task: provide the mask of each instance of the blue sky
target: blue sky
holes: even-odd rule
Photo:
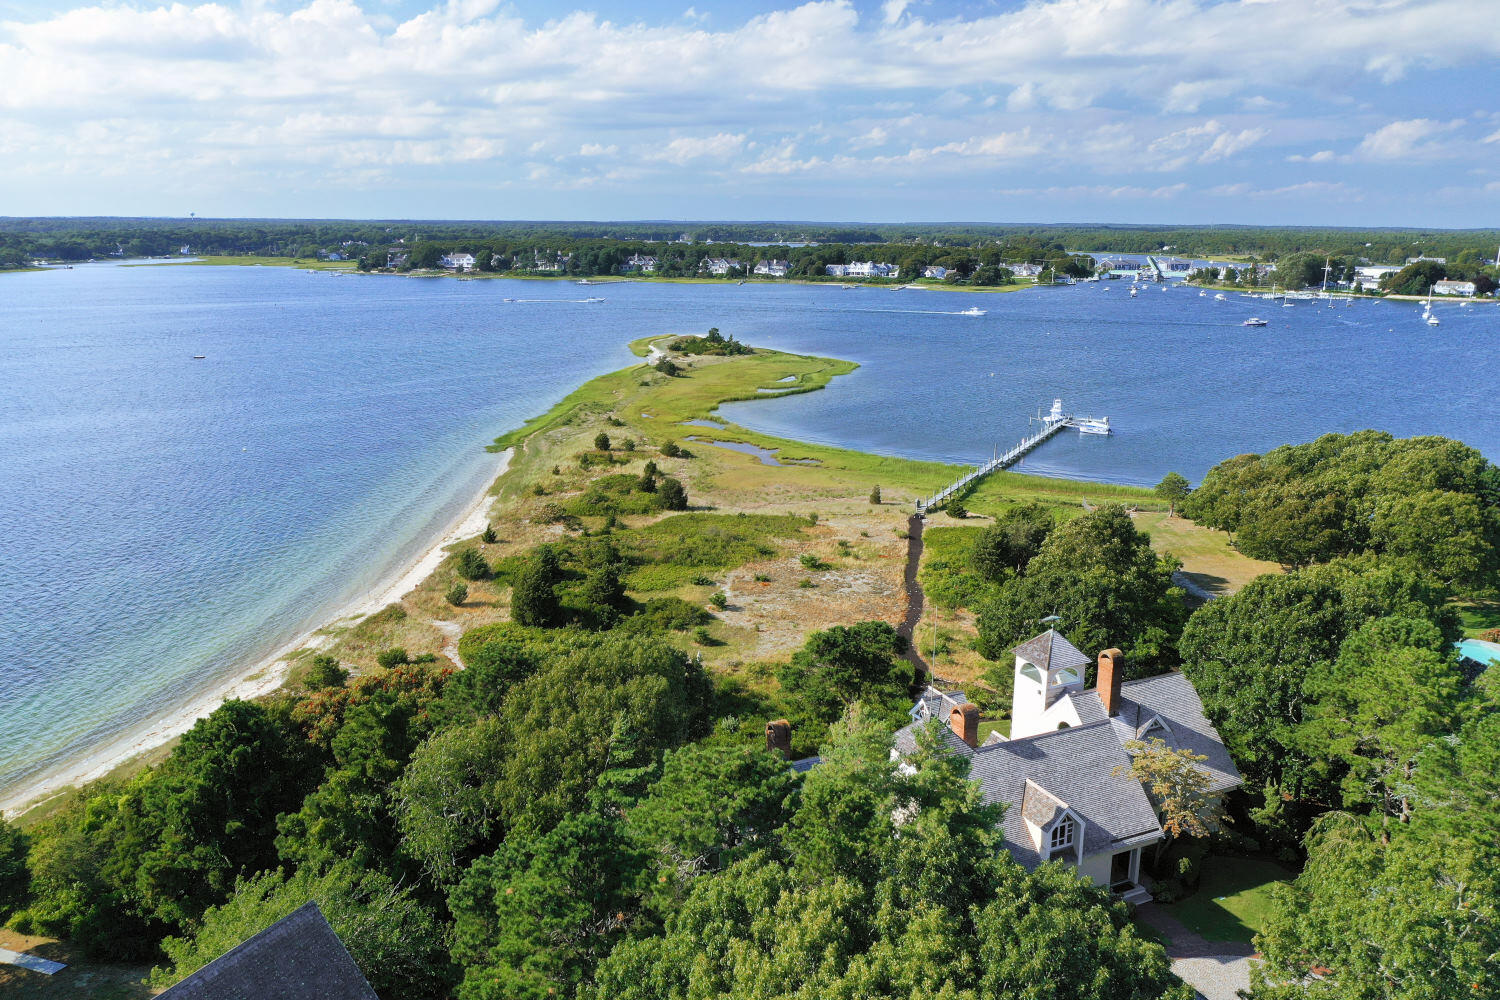
[[[0,215],[78,214],[569,219],[807,219],[827,221],[1058,221],[1493,226],[1500,203],[1500,31],[1474,0],[1044,0],[963,4],[940,0],[593,4],[482,0],[267,0],[167,3],[0,0]]]

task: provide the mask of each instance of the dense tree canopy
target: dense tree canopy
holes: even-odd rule
[[[1111,505],[1087,512],[1051,531],[1021,575],[1002,584],[978,613],[979,649],[987,659],[1002,660],[1011,647],[1043,630],[1042,619],[1055,615],[1061,620],[1054,626],[1080,648],[1087,651],[1117,646],[1125,651],[1130,669],[1141,676],[1176,664],[1176,640],[1187,614],[1181,590],[1171,580],[1178,563],[1153,551],[1148,536],[1138,531],[1122,506]]]
[[[1397,439],[1383,432],[1364,431],[1347,435],[1329,434],[1307,444],[1283,446],[1263,455],[1242,455],[1216,465],[1182,505],[1183,513],[1205,525],[1234,532],[1236,546],[1247,555],[1296,567],[1361,552],[1406,556],[1438,579],[1462,584],[1480,581],[1500,564],[1500,472],[1471,447],[1440,437]]]

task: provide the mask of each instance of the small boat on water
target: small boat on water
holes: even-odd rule
[[[1258,317],[1252,317],[1243,321],[1242,325],[1248,327],[1264,327],[1268,325],[1268,321]]]
[[[1197,293],[1199,297],[1206,297],[1207,293],[1203,290],[1201,290]]]
[[[1216,293],[1214,297],[1215,301],[1226,301],[1226,296],[1222,293]]]
[[[206,355],[196,355],[192,357],[195,360],[201,360],[206,359]]]
[[[986,315],[986,310],[982,310],[976,307],[971,307],[957,313],[958,315],[967,316],[982,316]]]
[[[1138,293],[1138,289],[1133,285],[1130,289],[1130,297],[1137,297]]]
[[[1099,418],[1081,418],[1076,421],[1076,425],[1081,433],[1101,435],[1109,435],[1113,433],[1107,417]]]
[[[1439,320],[1435,315],[1429,314],[1426,317],[1426,321],[1427,325],[1435,327],[1441,325]]]
[[[605,299],[601,297],[590,297],[583,300],[581,300],[585,303],[601,303],[605,301]]]

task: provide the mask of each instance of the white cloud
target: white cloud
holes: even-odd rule
[[[1292,154],[1286,158],[1288,162],[1301,163],[1323,163],[1332,162],[1338,158],[1332,150],[1322,150],[1311,154]]]
[[[1500,141],[1491,119],[1466,126],[1489,137],[1464,144],[1450,119],[1472,114],[1460,88],[1435,89],[1431,117],[1383,124],[1351,108],[1333,130],[1308,119],[1293,136],[1275,116],[1303,115],[1329,93],[1355,91],[1377,108],[1383,83],[1446,67],[1490,67],[1500,60],[1500,33],[1473,30],[1472,0],[1108,0],[1040,0],[954,16],[907,0],[887,0],[862,14],[851,0],[813,0],[735,20],[690,9],[659,22],[631,14],[613,20],[582,10],[559,9],[550,21],[529,20],[503,0],[432,0],[430,10],[400,19],[352,0],[221,0],[209,3],[112,0],[0,24],[0,141],[8,168],[42,175],[107,169],[147,188],[169,162],[222,176],[226,190],[251,182],[276,186],[278,177],[325,177],[331,163],[386,176],[402,165],[440,170],[446,165],[506,163],[508,179],[525,177],[538,157],[565,159],[569,170],[538,173],[535,183],[609,183],[625,178],[682,176],[701,167],[772,176],[803,174],[833,185],[870,169],[893,181],[921,180],[926,172],[997,170],[1001,164],[1044,163],[1079,176],[1233,168],[1252,155],[1299,163],[1330,162],[1332,150],[1286,156],[1275,139],[1295,148],[1348,140],[1368,163],[1423,162]],[[1336,32],[1307,32],[1310,22],[1340,25]]]
[[[1354,151],[1355,158],[1364,160],[1407,161],[1435,159],[1447,155],[1448,150],[1442,143],[1431,141],[1436,137],[1449,132],[1461,125],[1462,121],[1442,122],[1426,119],[1412,119],[1392,122],[1365,136]]]
[[[737,152],[745,145],[745,134],[731,134],[722,132],[711,136],[701,137],[679,137],[668,142],[665,147],[649,157],[681,165],[702,158],[724,159]]]

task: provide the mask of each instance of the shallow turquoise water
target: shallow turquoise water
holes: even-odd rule
[[[1500,310],[1441,306],[1442,328],[1426,328],[1414,306],[1364,303],[1351,310],[1268,310],[1262,301],[1218,303],[1181,288],[1129,300],[1119,283],[988,296],[783,285],[622,284],[585,288],[561,282],[423,280],[311,273],[282,268],[98,267],[0,277],[0,614],[0,788],[134,724],[282,645],[419,552],[483,484],[495,461],[482,447],[594,375],[632,362],[624,343],[647,334],[700,332],[713,325],[752,343],[857,360],[863,367],[818,393],[726,406],[728,418],[776,434],[913,457],[976,463],[1025,434],[1028,416],[1060,394],[1070,409],[1110,416],[1118,432],[1111,439],[1062,435],[1025,460],[1028,471],[1150,484],[1174,468],[1194,479],[1220,458],[1330,431],[1379,425],[1399,433],[1446,433],[1500,455],[1500,430],[1481,380],[1462,376],[1500,363]],[[1254,312],[1271,315],[1272,327],[1246,331],[1238,322]],[[977,301],[985,317],[955,315]]]

